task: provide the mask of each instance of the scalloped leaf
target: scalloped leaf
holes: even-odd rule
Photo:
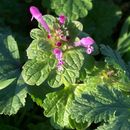
[[[37,40],[41,39],[47,41],[48,40],[48,36],[47,38],[48,34],[45,29],[44,29],[40,23],[38,23],[38,27],[40,28],[35,28],[31,30],[30,35],[32,39],[37,39]],[[53,31],[54,27],[58,26],[56,20],[56,18],[51,15],[44,15],[43,18],[46,22],[48,25],[51,31],[52,29]]]
[[[53,76],[53,77],[49,79],[49,84],[53,87],[59,87],[59,85],[60,84],[72,84],[76,82],[76,78],[80,77],[79,76],[79,71],[81,68],[83,64],[84,58],[82,53],[77,49],[71,49],[65,52],[63,57],[64,63],[63,67],[64,69],[63,71],[59,72],[57,72],[56,76]],[[54,85],[53,83],[57,83],[57,84]],[[58,85],[58,81],[59,83]]]
[[[104,121],[106,122],[116,117],[120,118],[120,116],[126,116],[124,117],[128,119],[128,115],[130,107],[130,97],[126,96],[128,95],[123,95],[121,91],[115,89],[111,89],[106,86],[98,86],[97,89],[94,90],[94,89],[87,91],[85,93],[82,97],[78,98],[77,97],[75,102],[74,100],[73,106],[70,112],[72,119],[74,119],[78,122],[85,122],[87,121],[90,125],[92,122],[96,123],[100,123],[98,122]],[[130,116],[129,117],[130,119]]]
[[[34,28],[36,29],[32,29],[30,33],[31,38],[34,39],[45,39],[45,37],[46,33],[42,30],[38,28]]]
[[[91,0],[81,0],[83,1],[79,0],[53,0],[51,3],[51,8],[55,10],[56,14],[59,15],[63,14],[69,18],[69,19],[74,20],[78,19],[80,17],[84,17],[88,14],[88,10],[92,9],[92,4]]]
[[[49,117],[53,116],[53,120],[57,122],[56,123],[61,125],[62,127],[70,125],[69,124],[69,116],[68,111],[72,102],[73,98],[73,95],[70,93],[64,90],[62,90],[60,91],[51,93],[46,95],[47,97],[44,101],[43,106],[45,110],[44,112],[45,116]]]
[[[50,67],[48,63],[43,61],[38,61],[35,59],[31,59],[33,60],[28,60],[24,66],[23,67],[22,75],[25,82],[30,85],[34,85],[36,84],[38,86],[44,82],[47,78],[50,72]]]
[[[10,35],[7,36],[6,34],[2,35],[1,33],[0,38],[0,47],[1,45],[0,52],[0,114],[10,115],[15,114],[17,113],[19,109],[25,105],[25,99],[27,95],[26,86],[22,79],[20,75],[21,75],[21,68],[19,55],[19,51],[17,45],[17,44],[14,38]]]
[[[48,58],[52,55],[51,48],[50,44],[46,41],[42,39],[38,39],[40,40],[33,40],[29,47],[28,46],[27,53],[28,59],[34,59],[42,61],[48,60]]]
[[[71,81],[75,80],[71,78],[73,78],[71,75],[71,71],[73,75],[74,73],[75,75],[74,74],[75,78],[79,75],[79,71],[81,68],[83,64],[84,57],[82,53],[81,54],[80,50],[76,49],[71,49],[73,50],[69,50],[64,53],[64,62],[65,62],[64,66],[64,70],[63,75],[64,75],[64,79],[68,79],[70,81]],[[72,83],[74,82],[69,82]],[[69,79],[70,78],[70,80]]]
[[[17,77],[19,78],[13,82],[5,88],[0,91],[0,114],[10,115],[15,114],[16,114],[21,107],[25,106],[25,99],[27,95],[26,86],[24,82],[21,77]]]
[[[54,56],[51,51],[52,50],[50,44],[46,41],[42,39],[36,40],[37,39],[33,40],[28,49],[27,50],[27,55],[29,60],[27,61],[23,67],[23,69],[22,74],[23,78],[27,84],[31,85],[35,85],[35,84],[39,86],[41,84],[46,80],[49,75],[50,72],[52,68],[53,70],[54,68],[56,63],[54,62],[56,62]]]
[[[84,127],[88,125],[86,123],[84,124],[81,123],[80,125],[70,118],[70,114],[69,111],[72,106],[72,103],[74,99],[75,94],[74,93],[76,89],[84,89],[84,87],[82,86],[78,87],[72,86],[68,86],[63,89],[59,90],[59,91],[47,94],[43,104],[44,112],[45,116],[50,117],[52,118],[53,122],[57,124],[58,125],[63,128],[63,127],[72,128],[81,128],[79,129],[86,128]],[[77,95],[81,92],[80,91],[76,91],[79,92]]]
[[[19,67],[20,63],[19,57],[19,53],[18,49],[17,44],[13,37],[10,35],[6,37],[6,35],[4,36],[5,35],[0,35],[0,47],[1,45],[0,54],[0,79],[1,85],[0,89],[4,89],[2,88],[6,87],[14,81],[20,73]]]
[[[69,32],[70,38],[69,43],[72,44],[73,44],[75,40],[78,35],[79,34],[80,34],[83,29],[83,27],[82,23],[81,23],[78,21],[71,21],[73,22],[69,22],[67,25],[68,30]]]

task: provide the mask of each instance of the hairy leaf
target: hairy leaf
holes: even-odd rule
[[[71,95],[69,92],[68,92],[64,90],[61,91],[52,93],[48,94],[47,93],[47,98],[44,100],[44,104],[43,105],[45,110],[44,114],[48,117],[54,116],[53,117],[54,119],[52,120],[55,120],[58,125],[59,123],[62,127],[67,126],[68,126],[69,122],[69,116],[68,111],[70,106],[73,99],[72,93]]]
[[[99,127],[95,130],[129,130],[130,126],[130,120],[129,122],[130,118],[130,115],[127,113],[126,112],[126,115],[122,115],[118,117],[114,117],[116,118],[112,120],[108,123],[110,124],[107,123],[102,126]],[[128,114],[128,118],[127,115],[127,114]]]
[[[72,84],[76,82],[76,78],[80,77],[79,76],[79,71],[81,68],[82,67],[84,58],[82,53],[77,49],[76,50],[72,49],[69,50],[64,53],[63,59],[64,63],[63,67],[63,71],[60,72],[52,71],[51,75],[48,80],[49,84],[51,87],[55,87],[55,88],[60,86],[62,84],[69,84],[73,83]]]
[[[39,85],[45,81],[48,76],[50,72],[50,69],[48,63],[42,61],[38,61],[35,59],[31,60],[28,60],[24,66],[23,65],[23,70],[22,74],[23,78],[27,84],[28,83],[30,85],[35,85],[35,84],[39,86]]]
[[[36,39],[45,39],[45,32],[43,30],[36,28],[34,29],[32,29],[30,33],[31,38]]]
[[[41,39],[37,40],[33,40],[29,47],[28,46],[27,53],[28,59],[36,59],[42,61],[44,61],[48,59],[52,53],[51,50],[51,48],[48,42],[44,40],[39,40]]]
[[[45,110],[44,112],[45,116],[50,117],[52,118],[53,122],[54,122],[60,126],[60,127],[75,128],[79,129],[86,128],[84,127],[88,125],[86,123],[84,124],[81,123],[80,125],[70,118],[70,114],[69,111],[72,106],[72,103],[74,99],[74,96],[79,95],[80,95],[81,91],[78,91],[78,89],[84,89],[84,87],[82,86],[78,87],[77,85],[77,87],[73,86],[67,86],[69,87],[65,87],[65,88],[55,92],[47,94],[46,97],[46,99],[44,101],[43,106]],[[77,93],[74,92],[77,90]]]
[[[119,91],[115,89],[111,89],[106,86],[98,86],[96,90],[93,89],[86,92],[85,93],[82,97],[83,98],[76,98],[76,101],[74,101],[73,106],[71,110],[71,117],[77,121],[78,122],[86,122],[86,121],[90,123],[90,124],[93,122],[97,123],[103,121],[107,122],[109,120],[115,117],[116,116],[119,118],[123,116],[125,116],[125,120],[126,118],[127,120],[130,107],[130,97],[129,97],[126,95],[124,95]]]

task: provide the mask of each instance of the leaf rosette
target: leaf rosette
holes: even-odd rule
[[[39,24],[39,28],[34,28],[36,29],[31,30],[30,34],[33,39],[33,40],[27,50],[28,61],[27,61],[23,67],[23,70],[22,75],[26,83],[30,85],[36,85],[38,86],[42,84],[45,80],[47,80],[50,86],[55,88],[60,86],[63,84],[72,84],[76,83],[76,79],[79,78],[81,67],[82,67],[84,62],[85,57],[83,56],[88,55],[89,59],[94,59],[89,55],[85,53],[82,47],[75,47],[73,43],[77,41],[79,35],[82,31],[83,27],[81,23],[77,21],[70,21],[66,19],[66,22],[62,26],[59,22],[58,18],[56,18],[50,15],[45,15],[43,17],[50,29],[50,33],[49,33],[43,28],[41,24]],[[62,58],[63,60],[62,71],[58,71],[57,68],[58,60],[57,60],[53,51],[56,48],[61,49],[63,54]],[[59,47],[56,43],[58,42],[62,43]]]

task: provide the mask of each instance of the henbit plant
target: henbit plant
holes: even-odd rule
[[[27,57],[28,59],[24,65],[21,64],[17,44],[13,37],[8,35],[7,39],[4,34],[0,36],[2,40],[0,43],[2,48],[0,51],[0,89],[0,113],[2,114],[9,115],[16,114],[20,108],[24,106],[27,93],[31,96],[32,100],[44,109],[44,115],[51,118],[51,122],[56,129],[62,129],[64,128],[82,130],[89,129],[91,124],[95,123],[99,123],[97,130],[129,130],[130,126],[130,112],[129,114],[130,106],[130,99],[129,95],[130,89],[130,73],[129,64],[125,63],[118,52],[112,50],[109,46],[101,45],[98,47],[93,39],[89,35],[82,31],[83,27],[81,23],[77,21],[72,21],[62,14],[58,18],[50,15],[42,15],[38,8],[34,6],[30,6],[30,12],[34,18],[38,21],[38,28],[32,29],[30,33],[32,39],[33,39],[27,50]],[[95,56],[100,53],[105,56],[104,60],[95,60]]]

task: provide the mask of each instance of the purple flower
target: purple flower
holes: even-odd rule
[[[53,53],[58,60],[61,60],[62,59],[62,55],[63,55],[61,50],[57,48],[56,47],[53,51]]]
[[[85,47],[87,47],[92,45],[96,42],[90,37],[85,37],[87,38],[82,38],[80,41],[82,46]]]
[[[45,21],[42,16],[42,14],[37,7],[33,6],[30,7],[30,12],[32,15],[32,19],[31,20],[34,18],[38,21],[47,32],[50,33],[50,29],[46,22]]]
[[[53,51],[53,53],[58,61],[57,67],[59,71],[63,70],[63,66],[62,66],[64,63],[62,59],[63,54],[61,50],[57,48],[56,47]]]
[[[87,38],[83,38],[79,41],[74,43],[75,46],[82,46],[86,48],[86,52],[87,54],[91,54],[94,50],[93,46],[92,45],[96,42],[90,37],[85,37]]]
[[[58,19],[61,25],[65,23],[67,17],[63,15],[60,15]]]
[[[57,65],[58,71],[62,71],[63,70],[63,66],[61,66],[65,63],[61,60],[59,60]]]

